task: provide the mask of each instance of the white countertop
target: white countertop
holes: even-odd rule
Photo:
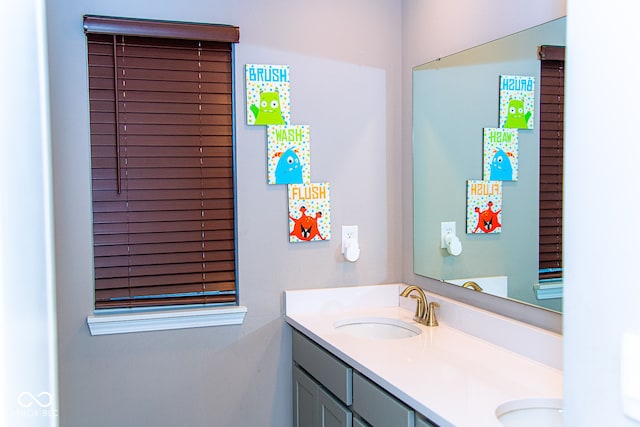
[[[533,398],[562,398],[562,371],[447,325],[446,316],[438,316],[440,326],[428,327],[415,323],[423,332],[416,337],[388,340],[357,338],[339,329],[334,329],[334,323],[341,319],[364,316],[392,317],[412,323],[413,311],[406,309],[412,301],[398,296],[405,285],[396,284],[311,290],[285,291],[285,318],[288,323],[423,415],[442,426],[472,427],[501,426],[495,415],[495,408],[506,401]],[[455,302],[438,300],[446,313],[446,304]]]

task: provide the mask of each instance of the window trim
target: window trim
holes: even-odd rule
[[[248,307],[237,305],[232,306],[221,306],[181,308],[167,307],[152,307],[145,309],[108,309],[96,310],[95,315],[87,316],[87,323],[92,336],[138,332],[168,330],[214,326],[239,325],[243,323]]]

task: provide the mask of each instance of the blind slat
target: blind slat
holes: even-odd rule
[[[179,253],[158,254],[131,255],[127,261],[131,265],[135,266],[159,264],[165,265],[186,263],[192,261],[193,253],[189,252],[177,252]],[[233,254],[226,250],[214,251],[208,251],[204,252],[200,251],[194,251],[194,253],[201,253],[203,262],[231,261],[234,260]],[[120,256],[107,256],[96,258],[96,267],[101,268],[116,267],[124,264],[123,258],[127,256],[125,251],[125,254]]]
[[[160,178],[155,179],[129,179],[127,188],[131,190],[155,190],[168,188],[181,189],[196,189],[201,187],[219,189],[233,189],[233,180],[230,178],[214,178],[208,179],[170,178],[166,179]],[[111,190],[114,188],[110,181],[100,180],[93,181],[93,190]]]
[[[94,234],[94,246],[109,245],[130,245],[156,243],[160,243],[168,245],[173,243],[194,242],[201,242],[203,237],[201,232],[187,231],[182,232],[149,233],[127,234]],[[228,230],[223,229],[205,233],[208,240],[233,240],[233,230]]]
[[[128,244],[97,246],[94,248],[95,258],[103,257],[149,255],[156,254],[179,254],[183,252],[202,252],[206,253],[212,251],[226,251],[229,253],[233,252],[234,244],[232,240],[227,239],[223,240],[206,242],[204,248],[201,242],[190,242],[184,241],[167,245],[163,243],[157,244],[140,244],[132,245]]]
[[[144,168],[129,171],[129,178],[134,179],[174,178],[192,178],[198,176],[198,171],[186,168],[173,168],[169,169],[157,168]],[[233,176],[233,171],[232,167],[205,168],[201,172],[202,178],[228,178]],[[111,169],[102,169],[96,168],[92,170],[94,181],[103,180],[115,180],[115,175]]]
[[[202,201],[186,200],[166,200],[139,202],[135,201],[131,202],[124,201],[104,202],[98,204],[94,204],[93,208],[94,212],[151,212],[163,210],[186,210],[191,209],[196,210],[200,207],[202,210],[213,209],[226,209],[233,208],[233,199],[207,199]]]
[[[227,272],[233,272],[235,265],[234,260],[229,261],[215,261],[195,263],[171,263],[139,265],[134,265],[110,267],[97,267],[95,270],[96,279],[125,277],[129,279],[129,286],[134,286],[138,283],[163,283],[170,280],[170,277],[183,274],[190,274],[195,271],[201,274],[195,282],[202,283],[203,280],[202,275],[215,275]],[[157,282],[153,279],[157,277]]]
[[[232,230],[234,225],[233,220],[207,220],[205,221],[169,221],[145,222],[133,223],[129,222],[94,224],[95,229],[94,233],[98,235],[129,234],[154,233],[168,233],[190,231],[200,231],[204,232],[222,230]]]

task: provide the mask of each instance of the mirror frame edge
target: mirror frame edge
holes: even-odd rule
[[[452,299],[458,302],[491,312],[497,315],[505,317],[553,332],[558,334],[562,334],[562,327],[563,317],[562,313],[557,312],[511,299],[503,298],[457,286],[453,286],[440,280],[418,275],[414,273],[414,284],[421,287],[427,291],[440,296]]]

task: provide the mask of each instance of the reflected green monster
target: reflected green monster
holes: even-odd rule
[[[506,120],[504,126],[506,128],[513,128],[528,129],[528,122],[532,114],[530,110],[525,113],[524,101],[517,99],[510,99],[508,106],[508,112]]]
[[[274,125],[285,124],[281,109],[280,96],[276,90],[275,92],[261,92],[260,97],[259,108],[253,103],[250,108],[255,118],[255,125]]]

